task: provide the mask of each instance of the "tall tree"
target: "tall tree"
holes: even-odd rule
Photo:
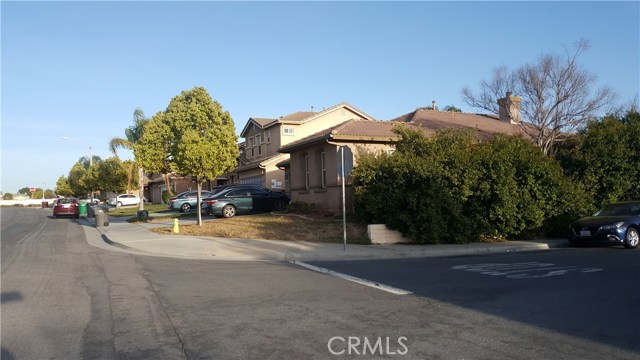
[[[145,116],[143,110],[137,107],[134,111],[133,118],[134,124],[126,129],[125,130],[125,138],[112,138],[109,143],[110,151],[117,157],[117,149],[121,148],[133,150],[135,146],[140,140],[144,131],[144,127],[150,121]],[[138,174],[139,194],[140,199],[144,199],[144,168],[138,164],[137,169]],[[129,167],[128,176],[129,180],[132,176],[132,171],[135,167],[132,163]],[[132,193],[131,181],[129,181],[127,189],[128,193]],[[144,210],[144,201],[140,201],[139,206],[139,210]],[[140,163],[136,158],[136,163]],[[134,151],[134,158],[136,155]]]
[[[583,68],[578,59],[589,47],[588,41],[582,40],[577,43],[575,51],[571,53],[567,50],[564,56],[544,54],[534,63],[524,65],[514,71],[510,71],[504,66],[494,70],[493,79],[481,82],[480,91],[477,95],[468,88],[462,90],[463,99],[468,105],[500,115],[500,106],[498,102],[507,94],[512,93],[521,99],[519,114],[522,121],[518,121],[524,133],[528,134],[547,155],[553,154],[555,145],[565,140],[569,134],[584,127],[588,121],[593,119],[608,106],[612,105],[613,93],[607,86],[592,90],[596,77]],[[504,108],[510,118],[518,118],[513,107],[508,106]]]
[[[165,181],[167,191],[172,197],[168,174],[173,171],[170,153],[171,142],[173,141],[170,128],[166,122],[164,116],[164,112],[157,112],[145,126],[145,132],[133,148],[135,158],[146,171],[153,173],[158,173],[162,174]]]
[[[640,113],[632,107],[624,116],[612,115],[606,116],[600,121],[593,121],[571,141],[560,146],[556,157],[561,163],[568,174],[580,180],[587,190],[594,209],[611,202],[627,200],[634,200],[640,198],[640,142]]]
[[[182,176],[190,176],[194,178],[197,185],[198,197],[197,195],[198,225],[202,225],[201,212],[201,192],[203,182],[208,179],[212,180],[234,168],[236,160],[239,155],[234,123],[229,113],[223,110],[221,105],[212,99],[204,87],[195,87],[189,91],[185,91],[171,100],[165,112],[154,117],[150,124],[156,122],[148,131],[156,133],[147,135],[147,130],[143,136],[143,145],[138,150],[144,160],[149,162],[158,169],[169,167]]]
[[[56,183],[55,192],[57,195],[64,196],[72,196],[73,192],[70,186],[67,178],[63,176],[60,176],[57,181]]]
[[[84,186],[81,180],[88,173],[81,161],[77,161],[72,167],[69,172],[68,180],[68,184],[72,191],[73,195],[78,196],[82,195],[86,195],[89,190]]]
[[[126,170],[119,158],[115,157],[111,157],[93,166],[92,166],[85,176],[82,177],[81,182],[85,187],[105,191],[109,191],[119,193],[126,189],[127,183],[127,177]]]

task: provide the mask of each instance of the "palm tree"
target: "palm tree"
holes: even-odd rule
[[[117,158],[117,149],[122,148],[132,150],[135,144],[139,141],[142,136],[144,126],[148,123],[149,119],[146,118],[142,109],[136,108],[133,114],[133,118],[134,124],[126,129],[125,130],[125,134],[126,138],[112,138],[109,143],[109,149]],[[144,170],[141,166],[137,166],[138,172],[139,196],[141,200],[139,204],[139,211],[144,209],[144,184]],[[129,176],[132,177],[132,173],[134,168],[134,164],[133,162],[129,169]],[[129,185],[128,192],[131,193],[131,185]]]

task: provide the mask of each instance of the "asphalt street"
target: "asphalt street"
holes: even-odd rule
[[[640,291],[638,276],[640,272],[640,251],[628,250],[621,247],[609,248],[559,249],[551,251],[465,257],[368,261],[312,262],[313,265],[406,290],[416,295],[437,300],[476,311],[629,350],[640,353],[640,342],[637,335],[640,324]]]
[[[313,263],[356,276],[411,290],[412,294],[400,295],[314,271],[286,261],[223,261],[160,257],[128,252],[102,242],[99,232],[76,219],[54,219],[43,209],[1,209],[2,220],[2,359],[337,359],[341,358],[466,359],[638,359],[640,352],[636,344],[638,291],[636,277],[639,251],[612,249],[563,250],[495,256]],[[584,305],[568,309],[571,299]],[[587,301],[587,296],[604,303]]]

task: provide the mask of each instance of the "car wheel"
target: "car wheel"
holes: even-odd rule
[[[230,218],[236,215],[236,208],[232,205],[225,205],[222,210],[223,216],[225,218]]]
[[[629,227],[626,233],[624,245],[626,248],[633,249],[637,248],[640,242],[640,235],[638,229],[631,227]]]
[[[274,204],[273,211],[280,211],[284,210],[285,206],[285,202],[282,200],[276,200]]]
[[[76,219],[79,219],[80,215],[79,217],[79,214],[78,214],[74,215],[75,220]]]
[[[186,213],[190,211],[191,209],[191,205],[187,203],[184,204],[180,206],[182,207],[180,207],[181,211]]]
[[[118,207],[122,207],[123,205],[123,203],[119,201],[118,200],[117,205]]]

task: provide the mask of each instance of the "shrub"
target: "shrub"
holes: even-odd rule
[[[288,208],[289,212],[306,214],[314,212],[318,208],[317,204],[313,203],[309,203],[297,201],[294,201],[289,204]]]
[[[498,136],[493,140],[481,143],[473,141],[473,134],[456,131],[443,131],[428,139],[421,133],[414,130],[398,130],[402,137],[393,154],[361,155],[352,174],[356,214],[363,221],[383,223],[420,243],[463,243],[487,237],[532,237],[547,231],[559,233],[567,225],[567,219],[583,211],[585,207],[580,186],[565,176],[559,163],[543,154],[535,145],[519,137]]]

